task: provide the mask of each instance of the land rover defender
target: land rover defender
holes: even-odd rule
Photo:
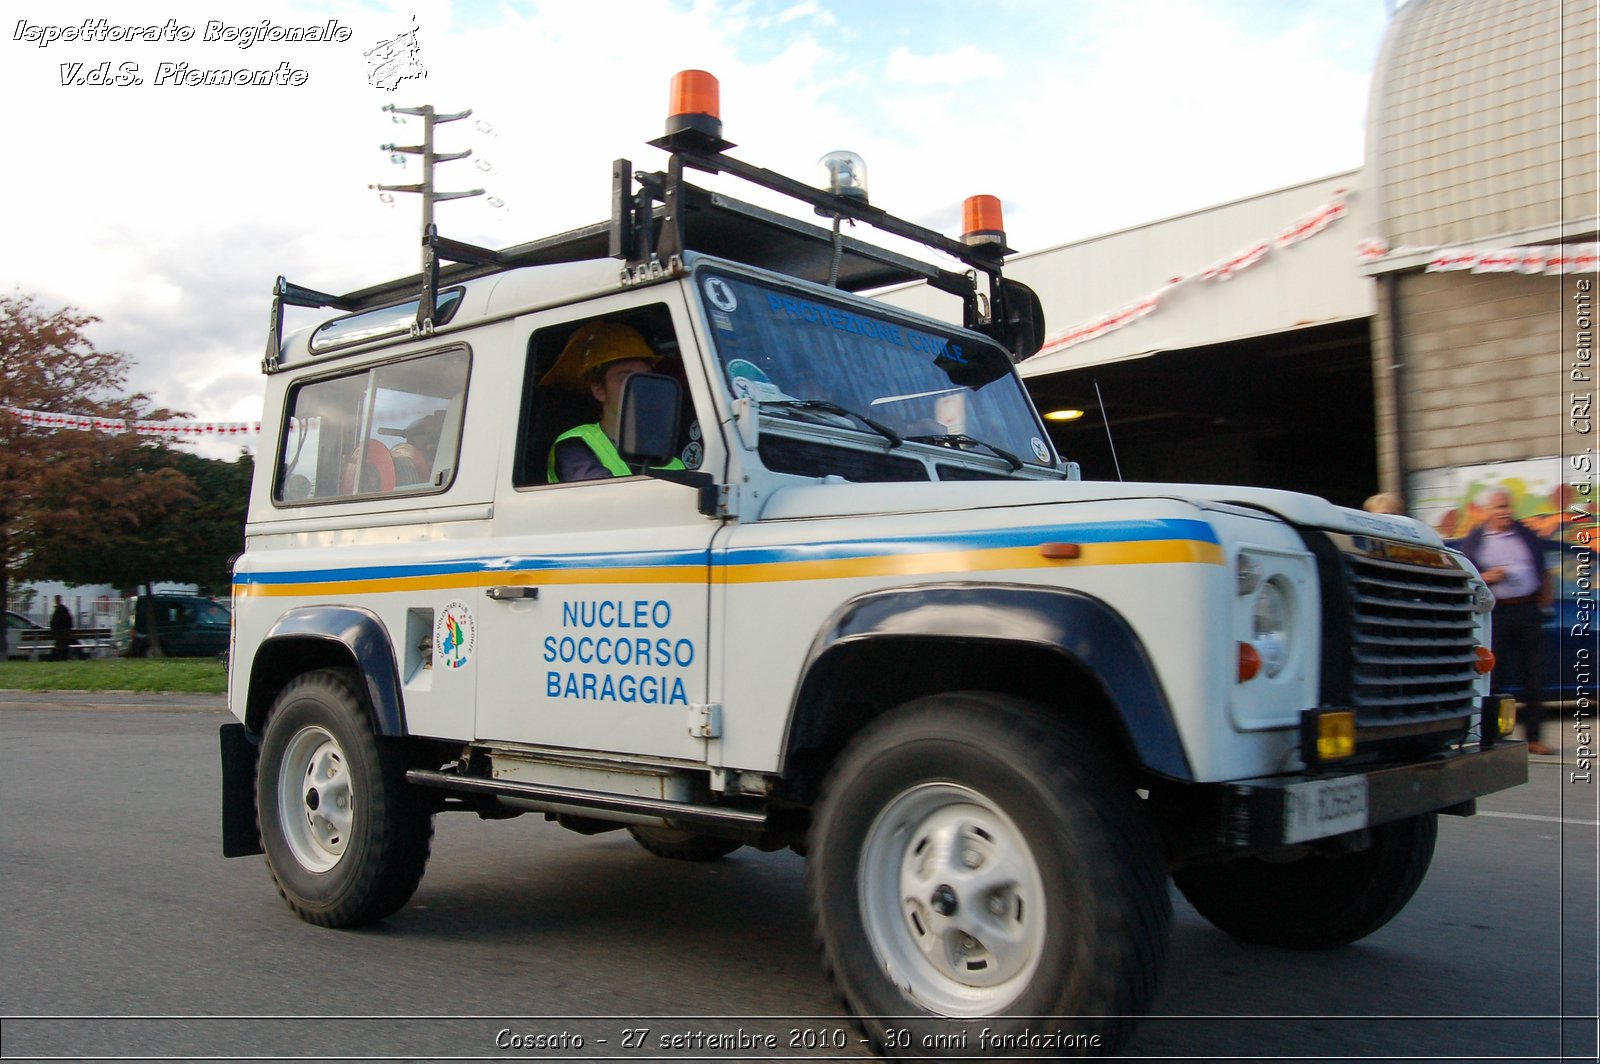
[[[262,853],[289,908],[311,923],[343,928],[401,910],[424,875],[436,813],[539,814],[582,833],[626,829],[652,854],[697,862],[749,846],[800,852],[827,970],[875,1047],[898,1056],[973,1021],[1013,1042],[1055,1015],[1080,1049],[1114,1051],[1159,985],[1171,917],[1169,876],[1209,921],[1243,939],[1301,949],[1335,948],[1373,932],[1406,905],[1429,865],[1439,814],[1469,815],[1476,798],[1527,778],[1507,704],[1488,695],[1490,593],[1471,565],[1421,524],[1273,489],[1088,481],[1056,451],[1014,368],[1044,337],[1038,298],[1004,275],[1004,228],[981,201],[961,241],[886,214],[847,188],[812,188],[730,157],[713,107],[677,91],[660,173],[615,163],[609,221],[499,252],[447,240],[428,227],[422,273],[337,297],[278,281],[267,353],[264,444],[235,578],[229,724],[222,729],[225,854]],[[624,325],[649,345],[648,370],[626,378],[614,445],[625,475],[554,483],[552,444],[598,417],[591,394],[554,383],[561,353],[592,322]],[[865,293],[916,280],[959,300],[961,327],[897,309]],[[693,170],[747,181],[822,215],[797,218],[689,183]],[[334,315],[285,338],[284,306],[326,308]],[[900,242],[842,233],[840,218]]]

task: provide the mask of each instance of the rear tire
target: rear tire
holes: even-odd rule
[[[414,892],[426,867],[432,834],[432,814],[404,779],[404,766],[397,752],[377,736],[347,672],[323,669],[297,677],[280,693],[269,716],[262,740],[256,787],[258,825],[268,867],[285,901],[303,920],[326,927],[354,927],[380,920],[401,908]]]
[[[1189,902],[1215,927],[1248,942],[1305,950],[1326,950],[1350,944],[1378,930],[1403,909],[1418,888],[1430,864],[1437,835],[1437,814],[1431,813],[1370,828],[1371,844],[1367,849],[1339,854],[1304,849],[1293,857],[1256,856],[1182,870],[1173,878]]]
[[[742,842],[700,834],[680,828],[651,825],[638,825],[627,828],[629,832],[642,848],[658,857],[689,862],[705,862],[718,860],[741,848]]]
[[[807,876],[813,914],[829,973],[874,1045],[887,1056],[919,1056],[963,1031],[1033,1036],[1058,1031],[1070,1040],[1054,1046],[1025,1041],[1003,1049],[1010,1060],[1035,1050],[1049,1056],[1114,1053],[1154,996],[1165,960],[1171,915],[1164,870],[1152,831],[1137,804],[1133,782],[1091,733],[1023,702],[987,693],[961,693],[914,701],[869,725],[845,752],[827,781],[813,820]]]

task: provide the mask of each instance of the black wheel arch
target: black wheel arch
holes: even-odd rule
[[[1194,778],[1167,699],[1143,644],[1126,620],[1102,599],[1074,590],[961,582],[875,590],[844,603],[822,627],[810,648],[791,710],[784,751],[784,769],[806,801],[834,756],[864,724],[897,704],[940,691],[983,690],[1016,695],[1048,706],[1074,702],[1076,715],[1095,729],[1136,768],[1180,781]]]
[[[282,615],[259,644],[251,663],[245,722],[249,732],[259,735],[278,692],[297,675],[322,668],[349,668],[359,674],[365,705],[377,734],[386,737],[407,736],[403,697],[396,655],[386,627],[372,611],[353,606],[323,605],[293,608]]]

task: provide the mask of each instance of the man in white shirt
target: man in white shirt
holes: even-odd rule
[[[1497,660],[1492,682],[1497,693],[1513,677],[1520,682],[1524,729],[1530,754],[1551,755],[1558,751],[1541,741],[1540,732],[1543,714],[1540,662],[1544,609],[1551,604],[1553,591],[1543,541],[1512,516],[1510,493],[1496,487],[1484,495],[1480,506],[1487,512],[1485,522],[1470,532],[1461,548],[1476,565],[1496,597],[1492,617],[1493,651]]]

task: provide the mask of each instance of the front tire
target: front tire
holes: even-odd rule
[[[1165,959],[1171,912],[1163,868],[1153,834],[1138,808],[1132,782],[1093,734],[1025,703],[982,692],[923,699],[893,711],[864,730],[831,773],[814,817],[807,874],[813,914],[830,975],[879,1052],[906,1057],[981,1025],[953,1022],[981,1018],[992,1033],[1031,1036],[1057,1031],[1069,1041],[1045,1046],[1025,1039],[1007,1051],[1044,1049],[1047,1056],[1114,1052],[1153,997]]]
[[[1249,942],[1305,950],[1325,950],[1347,945],[1375,932],[1401,911],[1418,888],[1430,864],[1437,835],[1437,814],[1431,813],[1370,828],[1370,846],[1344,854],[1305,849],[1292,854],[1254,856],[1177,871],[1173,879],[1188,901],[1218,929]]]
[[[355,927],[380,920],[401,908],[416,890],[429,856],[433,816],[405,780],[402,761],[375,733],[348,674],[338,670],[322,670],[297,677],[277,697],[263,735],[257,779],[257,820],[268,866],[282,897],[301,918],[324,927]]]

